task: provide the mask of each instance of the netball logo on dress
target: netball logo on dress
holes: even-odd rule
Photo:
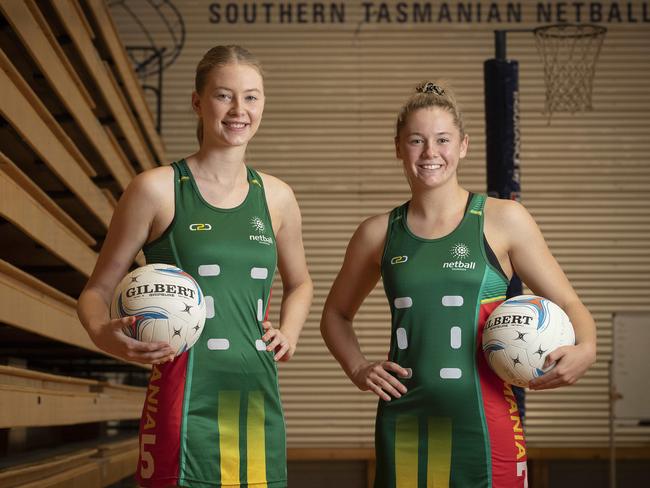
[[[262,234],[266,231],[266,226],[260,217],[256,216],[251,218],[250,223],[254,231],[260,233],[256,235],[249,235],[249,240],[254,241],[266,245],[273,245],[273,240],[269,237]]]
[[[476,267],[476,262],[472,261],[468,262],[465,261],[470,255],[469,247],[464,243],[456,243],[450,250],[451,256],[457,260],[443,263],[442,269],[450,269],[456,271],[474,270]]]
[[[256,217],[258,216],[251,218],[250,222],[255,231],[261,232],[265,232],[265,225],[263,221],[258,217]]]
[[[408,256],[404,255],[400,256],[396,256],[392,258],[390,262],[392,265],[406,263],[408,260]]]

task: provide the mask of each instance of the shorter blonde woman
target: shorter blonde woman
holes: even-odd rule
[[[577,345],[560,348],[547,356],[547,361],[559,361],[555,369],[530,384],[531,389],[551,388],[574,383],[595,360],[596,343],[594,322],[550,252],[539,229],[525,208],[516,202],[494,199],[467,191],[458,184],[457,170],[469,147],[460,111],[449,88],[434,82],[424,82],[402,108],[397,119],[395,148],[411,188],[411,199],[391,212],[371,217],[359,226],[349,244],[344,262],[326,302],[320,327],[325,341],[351,380],[361,389],[371,391],[380,398],[376,424],[376,488],[448,486],[467,488],[513,488],[526,486],[526,446],[513,391],[490,370],[480,349],[482,328],[489,313],[505,299],[506,287],[514,271],[535,293],[551,299],[567,312],[575,328]],[[370,362],[361,352],[351,323],[360,306],[381,276],[392,313],[391,343],[387,361]]]

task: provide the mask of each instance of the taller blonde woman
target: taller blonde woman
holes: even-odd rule
[[[262,72],[258,61],[246,50],[237,46],[217,46],[207,52],[197,67],[192,106],[199,118],[198,138],[201,146],[197,152],[169,166],[146,171],[134,179],[120,200],[95,269],[79,300],[78,313],[91,338],[102,349],[126,360],[154,364],[140,426],[140,458],[136,478],[145,487],[233,487],[238,486],[280,488],[287,486],[284,419],[278,389],[276,362],[291,359],[311,302],[312,285],[306,266],[301,234],[300,212],[292,191],[284,182],[246,166],[245,149],[260,125],[265,101]],[[192,349],[172,361],[168,344],[145,344],[126,337],[121,330],[129,319],[109,320],[108,305],[113,292],[141,247],[149,263],[171,263],[191,274],[199,283],[205,295],[208,317],[201,337]],[[274,328],[267,318],[271,287],[277,263],[283,286],[279,326]]]

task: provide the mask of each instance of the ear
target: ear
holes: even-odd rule
[[[402,159],[401,156],[401,154],[399,146],[399,137],[397,136],[396,135],[394,139],[395,149],[395,154],[397,159]]]
[[[469,141],[469,137],[466,133],[460,144],[460,159],[466,158],[465,157],[467,153]]]
[[[195,91],[193,91],[192,94],[191,99],[191,103],[193,111],[199,116],[201,115],[200,112],[201,111],[200,106],[200,99],[199,94]]]

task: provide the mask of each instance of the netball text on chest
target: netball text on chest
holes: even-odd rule
[[[258,242],[262,244],[269,245],[271,245],[273,242],[271,238],[263,235],[249,235],[249,240]]]
[[[443,263],[443,269],[464,270],[472,270],[476,268],[476,262],[464,262],[459,260],[454,262],[447,262]]]

